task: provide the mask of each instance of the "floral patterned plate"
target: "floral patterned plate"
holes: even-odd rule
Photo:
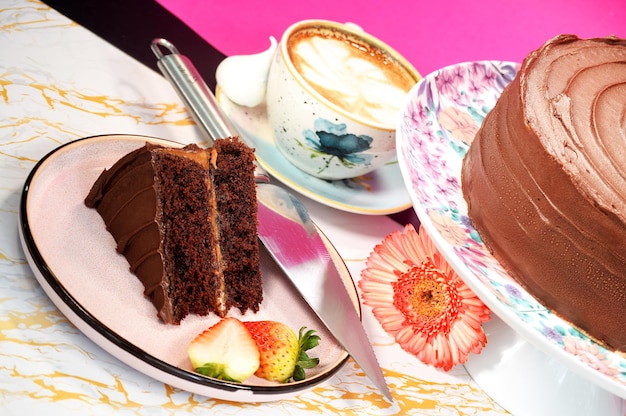
[[[400,119],[397,131],[398,161],[416,212],[424,227],[447,260],[485,303],[504,321],[532,344],[578,373],[616,395],[626,399],[626,357],[622,354],[609,351],[551,312],[530,295],[506,273],[481,242],[475,230],[471,227],[467,213],[467,207],[462,194],[460,176],[461,162],[474,136],[488,111],[492,108],[503,89],[515,76],[519,66],[515,63],[495,61],[483,61],[458,64],[443,68],[427,76],[412,89]]]
[[[291,164],[276,147],[272,130],[267,121],[265,106],[249,107],[239,106],[228,99],[218,87],[216,95],[220,105],[227,115],[234,121],[246,142],[256,149],[257,159],[262,167],[273,177],[294,190],[320,203],[348,212],[371,215],[385,215],[402,211],[411,207],[411,201],[403,182],[401,172],[395,159],[374,172],[353,179],[337,180],[325,180],[308,175]]]

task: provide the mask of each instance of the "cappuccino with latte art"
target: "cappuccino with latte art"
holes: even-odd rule
[[[416,82],[415,75],[407,70],[403,65],[385,51],[350,33],[322,26],[305,28],[292,34],[288,40],[287,48],[291,62],[298,73],[310,86],[327,100],[353,116],[372,123],[385,126],[394,126],[407,93]]]

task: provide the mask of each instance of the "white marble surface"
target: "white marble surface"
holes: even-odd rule
[[[229,403],[187,393],[159,382],[125,365],[91,342],[58,311],[39,286],[26,262],[18,237],[18,210],[22,188],[28,174],[40,158],[59,145],[82,137],[112,133],[139,134],[202,144],[201,136],[173,90],[163,78],[94,35],[38,1],[4,0],[0,4],[0,158],[0,361],[0,415],[42,414],[51,415],[129,415],[206,414],[243,415],[268,414],[279,415],[335,413],[345,414],[494,415],[507,414],[472,382],[462,366],[446,374],[425,366],[399,348],[382,330],[368,308],[364,307],[364,324],[373,344],[396,403],[391,406],[370,384],[358,366],[351,360],[332,378],[291,400],[263,404]],[[313,217],[344,258],[355,280],[359,279],[365,260],[375,245],[400,225],[383,216],[364,216],[338,211],[305,199]]]

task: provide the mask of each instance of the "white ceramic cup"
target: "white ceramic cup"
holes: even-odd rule
[[[273,130],[277,147],[289,162],[308,174],[324,179],[333,180],[357,177],[372,172],[396,157],[395,130],[399,115],[411,87],[421,79],[418,71],[394,49],[350,23],[344,24],[323,20],[304,20],[291,25],[283,34],[277,47],[275,40],[271,38],[272,47],[264,53],[227,58],[218,68],[216,76],[226,95],[234,101],[249,106],[256,105],[260,96],[264,99],[269,123]],[[243,87],[242,78],[253,80],[263,79],[266,83],[262,89]],[[251,85],[260,84],[255,80]]]
[[[416,69],[394,49],[353,25],[320,20],[299,21],[289,27],[282,36],[270,67],[267,84],[266,99],[268,119],[273,129],[278,148],[289,161],[304,172],[320,178],[333,180],[356,177],[373,171],[395,157],[395,126],[407,93],[420,78]]]

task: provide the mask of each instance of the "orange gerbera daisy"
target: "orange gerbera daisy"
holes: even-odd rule
[[[373,308],[373,313],[386,332],[393,336],[403,349],[415,355],[423,362],[448,371],[456,364],[466,362],[470,352],[479,353],[488,341],[481,325],[490,319],[490,311],[443,258],[421,226],[419,235],[410,223],[404,230],[391,233],[376,247],[367,260],[359,285],[364,303]]]

